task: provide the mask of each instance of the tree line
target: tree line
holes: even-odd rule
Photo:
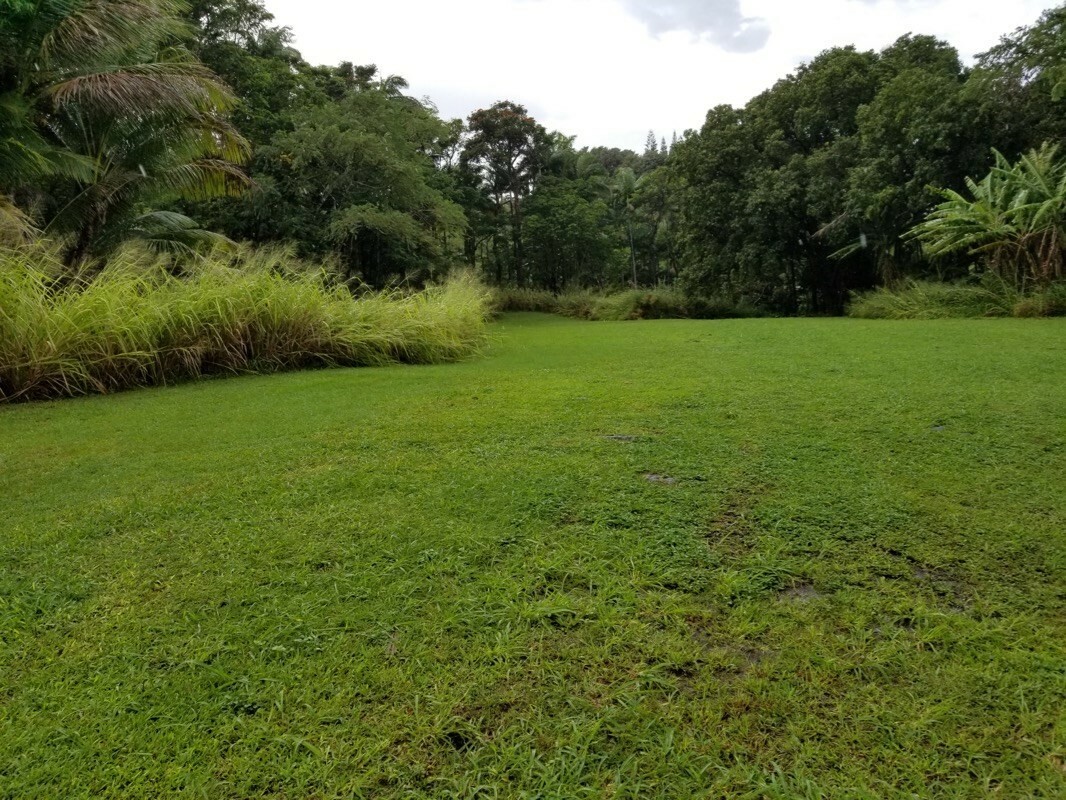
[[[749,295],[765,306],[781,312],[839,313],[851,293],[909,277],[948,279],[966,276],[974,259],[969,250],[948,249],[935,259],[909,234],[943,198],[942,190],[964,191],[968,176],[983,176],[994,163],[993,148],[1012,161],[1047,142],[1062,142],[1066,121],[1059,86],[1066,57],[1066,8],[1047,12],[1034,27],[1017,31],[967,69],[954,48],[929,36],[905,36],[878,54],[847,47],[828,50],[741,108],[720,107],[711,111],[702,130],[681,144],[674,164],[688,260],[681,280],[690,290]]]
[[[0,0],[0,238],[46,236],[62,244],[70,268],[96,264],[130,239],[166,252],[192,253],[206,241],[289,242],[306,258],[329,264],[337,280],[378,286],[435,279],[459,264],[470,265],[493,285],[550,290],[675,284],[691,295],[742,302],[776,313],[841,313],[851,293],[913,277],[959,279],[972,273],[984,241],[957,235],[954,246],[930,244],[936,230],[913,233],[941,203],[972,204],[981,177],[1045,146],[1043,175],[1059,174],[1054,146],[1066,132],[1066,7],[1053,8],[966,67],[953,47],[930,36],[908,35],[879,53],[844,46],[826,51],[745,105],[711,109],[702,128],[666,139],[650,131],[644,151],[575,146],[573,137],[544,128],[520,103],[505,100],[458,120],[444,120],[429,100],[412,97],[404,78],[382,74],[374,65],[308,63],[258,0]],[[1034,256],[1047,276],[1061,275],[1061,252]],[[1051,191],[1047,205],[1061,210],[1062,196]]]

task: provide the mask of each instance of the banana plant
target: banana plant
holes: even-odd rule
[[[945,202],[938,206],[927,219],[912,230],[907,238],[920,242],[929,256],[934,257],[964,252],[981,258],[989,269],[1018,286],[1034,283],[1044,285],[1063,277],[1066,270],[1066,162],[1059,158],[1056,146],[1046,142],[1040,149],[1031,151],[1014,164],[995,150],[995,167],[979,182],[968,178],[966,182],[968,195],[949,190],[943,192]]]

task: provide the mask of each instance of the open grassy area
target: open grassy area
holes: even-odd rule
[[[0,797],[131,797],[334,798],[1061,797],[1066,795],[1066,449],[1066,324],[1059,321],[955,321],[767,320],[588,323],[537,315],[512,315],[499,322],[487,359],[455,365],[323,371],[217,381],[0,410]]]

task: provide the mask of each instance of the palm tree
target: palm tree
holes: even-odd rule
[[[185,5],[177,0],[27,0],[27,10],[8,18],[0,29],[0,105],[17,111],[0,124],[0,193],[11,197],[51,176],[37,200],[56,209],[45,230],[68,241],[66,260],[70,266],[107,253],[126,238],[144,238],[157,245],[186,242],[196,227],[192,221],[173,213],[152,211],[153,205],[177,198],[201,198],[242,191],[249,181],[236,164],[246,158],[250,147],[224,117],[236,101],[231,92],[181,44],[188,30],[178,17]]]
[[[935,257],[960,252],[981,256],[992,271],[1020,286],[1030,282],[1045,284],[1064,277],[1066,262],[1066,163],[1058,158],[1057,147],[1046,143],[1038,150],[1032,151],[1013,165],[999,152],[995,151],[996,165],[980,183],[966,179],[970,197],[949,190],[944,192],[946,201],[908,234],[908,238],[920,241],[928,254]]]

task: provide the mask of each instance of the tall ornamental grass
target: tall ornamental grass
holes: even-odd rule
[[[990,274],[978,285],[971,285],[910,281],[893,288],[882,288],[854,299],[849,312],[852,317],[871,319],[908,319],[919,320],[957,318],[1035,317],[1066,315],[1066,284],[1056,283],[1042,289],[1026,292],[1019,291],[1009,282]]]
[[[57,398],[171,383],[217,373],[258,373],[316,367],[438,363],[473,355],[485,339],[490,295],[473,279],[464,275],[417,293],[393,291],[354,297],[346,287],[327,287],[320,274],[282,269],[286,259],[257,253],[238,260],[220,253],[209,257],[190,274],[176,275],[162,262],[148,262],[139,254],[120,254],[94,279],[61,282],[55,255],[39,248],[0,250],[0,402]]]

